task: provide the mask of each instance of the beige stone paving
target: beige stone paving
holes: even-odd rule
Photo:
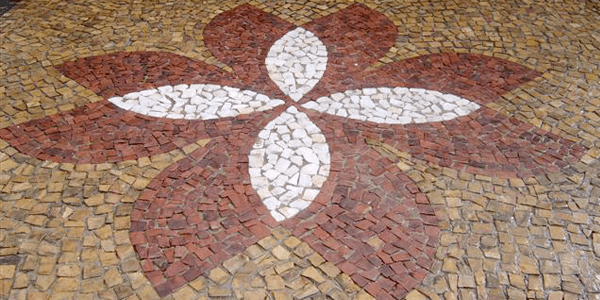
[[[528,178],[501,179],[464,173],[424,163],[384,145],[372,145],[384,154],[400,157],[399,169],[410,175],[437,208],[442,233],[431,273],[407,299],[600,299],[600,2],[588,1],[522,1],[511,6],[503,1],[476,2],[450,1],[363,1],[369,6],[380,11],[394,22],[400,34],[392,50],[378,62],[382,64],[418,55],[446,51],[478,53],[512,60],[540,71],[544,76],[507,94],[488,107],[590,147],[578,163],[563,172]],[[128,235],[132,202],[151,179],[172,162],[185,156],[182,151],[116,164],[80,165],[53,163],[26,157],[0,140],[0,299],[149,299],[158,298],[142,272]],[[0,18],[0,129],[101,99],[51,67],[81,57],[133,50],[164,50],[212,63],[228,70],[203,48],[202,29],[213,16],[243,1],[133,1],[129,3],[114,1],[25,1]],[[243,299],[280,299],[305,292],[316,299],[367,299],[367,295],[303,246],[295,245],[288,233],[279,230],[244,253],[167,297],[173,299],[209,299],[218,296]],[[253,1],[249,3],[298,25],[338,10],[350,2]],[[190,148],[203,146],[205,140]]]
[[[596,160],[590,165],[580,161],[573,167],[581,172],[570,175],[555,173],[535,177],[503,179],[465,173],[427,164],[385,145],[373,145],[382,153],[402,158],[397,166],[407,173],[427,195],[437,210],[442,231],[434,265],[430,270],[434,274],[426,278],[418,290],[433,299],[545,299],[551,295],[560,295],[566,299],[598,299],[600,286],[600,247],[598,232],[600,228],[600,161]]]

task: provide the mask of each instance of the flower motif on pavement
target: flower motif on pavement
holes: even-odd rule
[[[87,163],[115,162],[158,154],[183,147],[200,139],[211,138],[211,142],[165,169],[143,191],[133,207],[131,237],[145,273],[160,295],[164,296],[253,245],[279,225],[285,227],[378,299],[400,299],[425,277],[433,260],[439,231],[435,215],[427,197],[406,174],[401,173],[391,158],[383,157],[365,143],[365,139],[380,140],[415,157],[445,167],[478,174],[506,177],[535,175],[569,165],[583,152],[584,148],[485,107],[504,93],[538,76],[537,72],[504,60],[478,55],[446,53],[423,56],[368,69],[391,48],[397,35],[395,25],[376,11],[358,4],[298,27],[246,4],[216,16],[204,31],[206,48],[216,57],[234,70],[228,73],[210,65],[165,52],[123,52],[65,63],[57,68],[63,73],[106,99],[70,111],[0,130],[0,135],[18,150],[38,158],[64,162]]]

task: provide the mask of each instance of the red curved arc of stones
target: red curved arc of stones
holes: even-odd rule
[[[269,78],[264,62],[271,45],[296,26],[290,23],[248,4],[244,4],[220,14],[213,19],[207,26],[204,33],[206,47],[217,59],[232,67],[242,81],[252,86],[255,91],[275,95],[279,98],[287,98]],[[346,83],[386,53],[395,41],[397,30],[393,23],[380,13],[361,4],[354,4],[336,13],[317,19],[301,26],[315,34],[325,45],[329,52],[327,68],[321,81],[314,89],[323,89],[334,81],[340,84]]]
[[[336,92],[342,92],[350,88],[363,71],[386,53],[392,46],[397,36],[397,29],[391,21],[377,11],[357,3],[336,13],[312,21],[302,26],[317,36],[327,48],[328,54],[327,68],[320,82],[299,102],[306,102],[313,94],[314,99],[332,94]]]
[[[203,134],[208,128],[215,127],[214,122],[202,122],[198,121],[184,122],[177,120],[156,119],[120,109],[109,103],[99,102],[90,104],[59,114],[13,126],[0,130],[0,138],[5,140],[22,153],[44,160],[49,160],[57,162],[92,163],[117,162],[164,153],[187,145],[199,139],[210,137]]]
[[[56,67],[61,73],[106,99],[115,96],[122,96],[128,93],[155,88],[166,85],[190,84],[199,83],[211,83],[243,88],[241,84],[228,73],[223,71],[215,66],[172,53],[151,51],[136,51],[132,52],[119,52],[105,55],[82,58],[71,62],[66,62]]]
[[[252,90],[268,95],[272,95],[276,98],[286,99],[287,97],[269,77],[264,63],[271,45],[297,26],[265,12],[249,4],[243,4],[233,9],[217,15],[206,27],[203,34],[206,47],[215,57],[232,68],[240,80],[250,86]]]
[[[498,58],[475,54],[447,53],[426,55],[388,64],[362,74],[362,83],[377,84],[377,86],[399,86],[411,88],[422,88],[457,95],[483,105],[496,100],[504,94],[540,76],[539,72],[514,62]]]
[[[397,149],[409,153],[414,157],[437,165],[471,173],[503,178],[519,177],[524,178],[556,171],[573,164],[585,153],[586,147],[512,118],[488,108],[483,107],[471,114],[448,121],[401,125],[378,124],[333,116],[329,117],[329,122],[336,125],[339,136],[346,136],[348,140],[359,141],[367,138],[385,142]]]
[[[377,299],[401,299],[425,277],[433,261],[439,233],[438,220],[427,198],[407,175],[398,169],[395,161],[383,156],[365,144],[366,135],[359,134],[346,134],[339,125],[341,117],[307,111],[308,114],[322,130],[328,141],[332,152],[330,176],[311,205],[292,219],[284,221],[283,225],[291,230],[293,234],[307,243],[328,261],[333,263],[358,284]]]
[[[332,150],[332,163],[330,175],[316,200],[305,211],[282,223],[324,257],[349,275],[362,287],[378,298],[385,293],[400,297],[421,281],[432,261],[438,234],[437,220],[427,198],[407,176],[397,170],[393,161],[383,157],[359,140],[349,140],[330,125],[332,116],[309,111],[311,118],[322,130]],[[190,156],[170,166],[152,181],[136,202],[132,216],[131,240],[140,257],[144,271],[160,295],[166,295],[239,253],[270,233],[278,224],[271,216],[250,184],[247,162],[249,152],[260,129],[285,109],[281,107],[271,114],[254,116],[251,120],[232,129],[229,134],[214,139],[207,147],[196,150]]]
[[[344,74],[331,74],[332,78],[346,78],[346,80],[330,80],[327,85],[318,85],[305,96],[305,102],[335,93],[350,90],[371,87],[397,87],[420,88],[456,95],[470,100],[480,104],[484,104],[495,101],[502,95],[540,76],[539,72],[516,63],[501,59],[477,54],[447,53],[425,55],[387,64],[372,70],[364,70],[350,75]]]
[[[178,55],[165,52],[119,52],[113,54],[83,58],[63,64],[57,67],[64,75],[71,78],[104,98],[101,102],[87,104],[78,108],[47,117],[0,129],[0,138],[4,139],[19,151],[42,160],[51,160],[56,162],[93,163],[116,162],[164,153],[188,145],[196,140],[222,134],[217,125],[224,120],[179,120],[151,117],[123,110],[106,101],[110,97],[167,85],[203,83],[242,88],[246,86],[214,66]],[[238,116],[235,120],[244,121],[247,116]]]

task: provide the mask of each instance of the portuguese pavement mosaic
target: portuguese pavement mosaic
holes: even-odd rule
[[[600,299],[600,6],[597,2],[561,3],[372,2],[367,3],[187,2],[82,2],[24,1],[0,18],[2,33],[2,118],[0,122],[0,148],[2,211],[0,222],[0,297],[15,299]]]

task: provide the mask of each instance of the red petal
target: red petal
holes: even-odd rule
[[[120,109],[111,104],[93,103],[70,111],[6,128],[0,130],[0,138],[5,140],[22,153],[44,160],[50,160],[58,162],[87,163],[119,162],[163,153],[186,146],[200,139],[226,135],[238,126],[248,124],[255,125],[254,115],[240,115],[234,118],[200,121],[178,120],[149,117]],[[270,116],[268,111],[257,116]],[[282,111],[282,106],[274,111]]]
[[[320,18],[302,26],[316,35],[326,45],[328,52],[328,66],[324,78],[340,80],[361,71],[376,61],[386,53],[393,44],[397,36],[397,29],[389,19],[377,11],[360,4],[354,4],[332,15]],[[345,76],[340,78],[336,76]]]
[[[148,267],[144,269],[148,278],[158,278],[151,282],[161,296],[169,294],[184,283],[191,281],[200,275],[204,274],[228,259],[240,253],[269,234],[276,223],[250,184],[247,161],[250,150],[261,128],[278,115],[284,109],[279,107],[278,112],[253,115],[252,119],[236,124],[225,124],[230,132],[221,132],[225,136],[215,138],[210,144],[191,153],[185,158],[171,165],[154,179],[143,192],[135,203],[132,215],[132,241],[143,263]],[[184,278],[181,283],[177,278]]]
[[[120,52],[99,56],[82,58],[72,62],[67,62],[57,67],[63,74],[96,93],[106,98],[114,96],[121,96],[127,93],[169,85],[200,83],[212,83],[231,86],[240,86],[226,73],[214,66],[172,53],[162,52],[144,51],[140,52]]]
[[[264,63],[267,54],[272,44],[296,26],[248,4],[243,4],[231,10],[219,14],[208,24],[203,33],[205,45],[214,56],[226,64],[232,67],[241,80],[251,86],[252,90],[279,98],[285,97],[276,85],[270,79]]]
[[[384,126],[372,124],[362,135],[383,140],[401,150],[406,151],[419,158],[444,166],[479,174],[503,177],[524,177],[556,171],[575,162],[585,151],[584,147],[488,108],[483,107],[470,115],[449,121],[419,124]],[[355,81],[337,83],[329,88],[338,91],[382,86],[393,87],[399,86],[435,90],[460,96],[480,104],[485,104],[495,100],[503,94],[539,76],[538,72],[513,62],[481,55],[446,53],[418,57],[387,65],[355,77]],[[344,131],[351,132],[358,128],[365,128],[357,122],[339,118],[337,122],[344,124]],[[309,96],[314,99],[329,91],[322,89]]]
[[[5,140],[22,153],[44,160],[50,160],[58,162],[91,163],[116,162],[163,153],[173,150],[205,137],[201,133],[206,125],[200,121],[188,121],[161,119],[153,118],[122,110],[113,105],[102,102],[89,104],[70,111],[6,128],[0,130],[0,137]]]
[[[410,179],[395,166],[395,162],[384,157],[366,145],[363,140],[354,141],[343,136],[338,136],[330,125],[326,133],[331,148],[336,150],[332,154],[332,171],[329,178],[312,204],[292,219],[286,220],[283,224],[291,230],[294,236],[301,238],[328,261],[334,264],[377,299],[393,299],[400,299],[420,282],[427,273],[433,261],[439,233],[438,221],[428,199]],[[322,118],[317,125],[323,129],[327,124]]]
[[[539,72],[516,63],[507,60],[481,55],[471,54],[444,53],[421,56],[382,66],[376,70],[363,74],[362,83],[374,86],[401,86],[415,88],[422,88],[457,95],[480,104],[492,102],[505,93],[540,76]]]
[[[344,76],[332,74],[333,79],[327,79],[328,85],[320,84],[304,98],[316,99],[322,96],[353,89],[361,89],[367,87],[399,87],[422,88],[457,95],[475,102],[482,104],[494,101],[503,94],[517,87],[538,77],[540,73],[519,64],[502,59],[474,54],[442,53],[421,56],[382,66],[372,71],[365,71],[345,80],[336,80]]]
[[[418,124],[400,125],[379,124],[359,121],[312,111],[307,112],[311,118],[318,118],[324,120],[318,124],[322,131],[332,130],[335,136],[345,136],[349,141],[358,142],[367,138],[385,142],[402,151],[410,153],[413,157],[443,166],[478,174],[504,178],[515,177],[523,178],[555,171],[573,164],[586,150],[584,146],[575,143],[485,107],[483,107],[469,115],[448,121]]]
[[[209,137],[206,132],[220,132],[209,128],[215,128],[216,121],[195,121],[152,118],[120,109],[109,103],[103,101],[98,103],[91,103],[70,111],[1,129],[0,136],[21,152],[39,159],[59,162],[92,163],[115,162],[164,153],[186,145],[199,139]],[[122,52],[108,55],[84,58],[64,64],[58,67],[64,74],[106,98],[165,85],[174,85],[186,83],[210,83],[231,86],[242,86],[229,78],[227,74],[213,66],[177,55],[163,52]]]
[[[487,108],[483,108],[466,116],[449,121],[420,124],[385,126],[372,124],[363,136],[369,136],[384,140],[399,149],[410,153],[416,157],[444,166],[479,174],[506,177],[524,177],[557,170],[572,163],[586,151],[584,147]],[[485,104],[494,101],[503,94],[539,76],[538,72],[513,62],[483,55],[445,53],[422,56],[383,66],[375,70],[356,75],[352,80],[334,81],[326,88],[321,84],[306,97],[312,99],[335,92],[368,87],[402,87],[421,88],[454,94],[481,104]],[[347,133],[366,127],[358,122],[339,118],[337,122]]]

